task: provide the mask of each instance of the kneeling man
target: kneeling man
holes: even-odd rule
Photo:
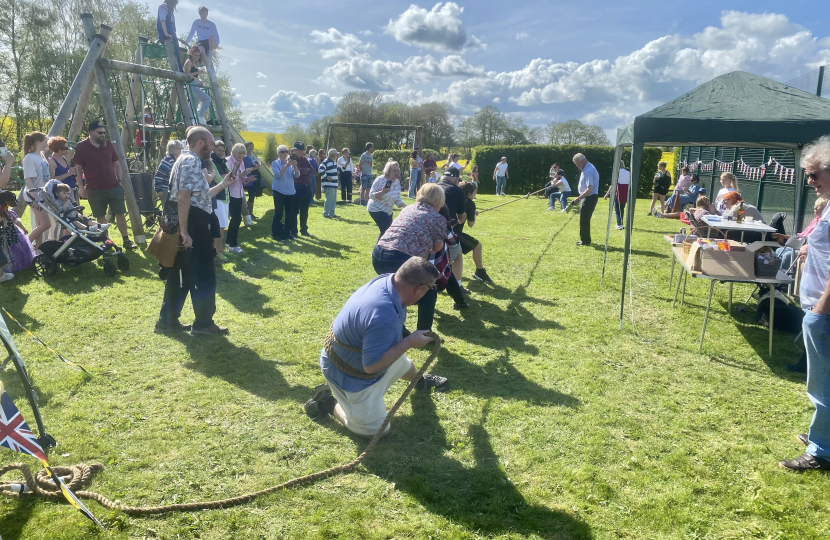
[[[312,397],[305,405],[305,411],[313,420],[331,414],[351,431],[362,436],[371,437],[376,435],[387,415],[383,394],[399,379],[413,381],[417,374],[416,366],[405,356],[408,349],[425,347],[432,339],[421,329],[403,338],[402,334],[406,316],[406,307],[416,304],[433,285],[439,276],[438,269],[423,258],[412,257],[394,273],[379,276],[360,288],[351,296],[334,321],[321,354],[320,366],[327,383],[315,388]],[[449,384],[446,378],[425,374],[416,386],[416,390],[429,392],[434,386],[437,391],[448,391]]]

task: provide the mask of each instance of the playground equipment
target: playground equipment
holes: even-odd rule
[[[152,186],[152,175],[159,160],[163,158],[171,135],[182,139],[187,128],[201,123],[214,134],[220,135],[229,147],[245,140],[228,123],[214,68],[207,68],[210,87],[207,91],[212,100],[208,118],[200,122],[190,86],[191,76],[182,72],[182,54],[188,52],[169,39],[162,44],[140,37],[133,63],[104,58],[103,53],[113,28],[102,24],[97,34],[92,15],[84,12],[81,18],[89,46],[89,50],[57,115],[48,136],[62,136],[69,125],[66,139],[72,143],[77,142],[86,123],[86,116],[96,83],[104,113],[108,133],[119,159],[121,185],[124,189],[131,231],[137,243],[146,243],[142,216],[155,215],[158,211]],[[145,61],[160,63],[165,60],[170,69],[146,65]],[[148,105],[153,109],[152,117],[145,117],[143,108]]]

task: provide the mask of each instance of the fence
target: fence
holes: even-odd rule
[[[722,187],[719,180],[723,171],[731,171],[738,179],[738,189],[746,202],[757,207],[767,222],[777,212],[786,212],[785,228],[792,234],[794,225],[797,221],[794,178],[793,172],[796,168],[795,157],[791,150],[776,149],[692,146],[681,148],[679,163],[675,164],[675,179],[684,163],[688,165],[693,172],[697,172],[700,182],[710,196],[714,196]],[[816,197],[814,188],[805,185],[805,204],[801,207],[807,216],[805,223],[812,219],[812,208]]]

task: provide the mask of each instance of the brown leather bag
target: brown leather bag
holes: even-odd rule
[[[145,252],[156,258],[163,267],[172,268],[174,265],[175,259],[181,247],[181,237],[178,232],[171,234],[165,233],[161,226],[155,234]]]

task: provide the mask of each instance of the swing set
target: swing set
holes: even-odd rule
[[[79,141],[96,83],[103,110],[109,138],[118,155],[120,183],[124,189],[130,227],[136,244],[146,243],[144,226],[153,227],[160,212],[153,185],[153,175],[158,163],[166,154],[166,148],[171,136],[182,139],[188,127],[200,125],[223,138],[229,148],[235,143],[245,141],[228,123],[215,72],[211,66],[206,70],[211,85],[205,89],[211,100],[207,119],[199,119],[191,84],[193,78],[182,71],[182,54],[188,52],[169,39],[161,43],[153,43],[140,36],[133,63],[104,58],[103,53],[113,28],[102,24],[96,33],[92,15],[84,12],[81,18],[89,46],[89,50],[73,82],[49,132],[48,137],[63,135],[68,126],[67,140],[73,145]],[[145,117],[144,108],[148,107],[153,112]]]

